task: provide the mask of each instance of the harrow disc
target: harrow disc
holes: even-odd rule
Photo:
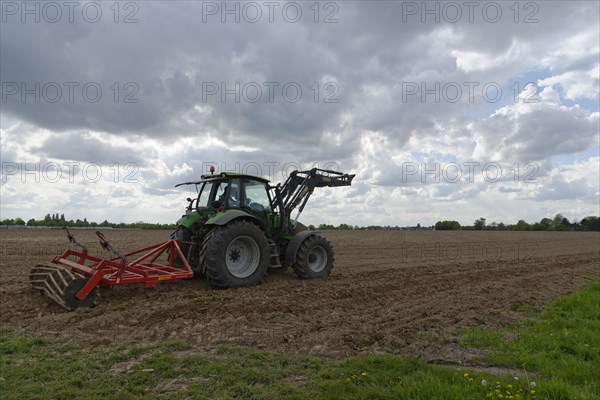
[[[97,289],[95,288],[82,300],[77,300],[76,295],[87,281],[83,276],[72,272],[69,268],[59,264],[40,264],[33,267],[29,275],[29,281],[33,288],[41,291],[48,297],[68,310],[74,310],[80,307],[93,307],[97,295]]]

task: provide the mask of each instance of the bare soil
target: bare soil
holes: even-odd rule
[[[27,276],[31,267],[40,262],[47,262],[68,248],[62,231],[1,231],[0,298],[0,324],[5,328],[55,338],[89,347],[155,343],[163,340],[183,339],[199,350],[209,350],[221,345],[263,348],[280,352],[338,357],[355,354],[391,353],[416,356],[428,362],[455,363],[479,355],[460,348],[456,343],[457,328],[478,326],[497,327],[515,324],[533,310],[539,310],[552,301],[600,279],[600,233],[568,232],[495,232],[373,231],[327,231],[322,233],[334,244],[336,255],[334,271],[328,279],[300,281],[290,272],[271,274],[257,287],[214,291],[205,281],[195,280],[163,284],[155,295],[147,297],[140,285],[101,289],[96,308],[68,312],[28,286]],[[117,250],[131,250],[167,240],[170,234],[166,231],[105,230],[105,234]],[[92,231],[75,231],[76,239],[90,245],[97,255],[102,252]]]

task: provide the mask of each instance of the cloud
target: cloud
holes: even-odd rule
[[[139,149],[133,146],[125,146],[112,144],[111,142],[101,140],[87,133],[71,133],[51,137],[47,139],[39,146],[31,148],[32,153],[44,157],[55,159],[80,161],[105,165],[111,165],[116,163],[125,164],[130,163],[143,166],[146,162],[146,157],[152,158],[157,156],[152,150],[147,149],[144,155],[140,154]]]
[[[519,102],[501,108],[488,118],[477,121],[470,126],[477,145],[474,154],[478,156],[490,155],[492,159],[522,161],[533,161],[542,160],[555,155],[576,153],[584,150],[597,143],[599,134],[597,114],[593,114],[576,106],[569,107],[560,104],[556,92],[550,87],[546,87],[541,91],[539,100],[531,103]]]
[[[588,70],[578,70],[566,72],[563,74],[544,79],[539,81],[537,85],[544,86],[559,86],[565,94],[565,98],[572,100],[576,100],[582,98],[597,99],[600,92],[599,79],[600,81],[600,64],[596,64],[596,66]]]

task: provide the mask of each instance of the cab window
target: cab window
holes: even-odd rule
[[[222,181],[213,181],[204,183],[198,197],[197,204],[197,208],[218,208],[219,204],[215,203],[215,200],[219,200],[219,199],[223,194],[225,190],[226,186],[226,182]]]
[[[249,180],[246,180],[244,185],[245,189],[245,206],[248,207],[254,211],[263,211],[270,212],[272,211],[269,197],[268,197],[266,185],[262,182]]]
[[[241,184],[240,179],[236,178],[230,180],[225,195],[227,196],[228,208],[236,208],[240,207],[240,188]]]

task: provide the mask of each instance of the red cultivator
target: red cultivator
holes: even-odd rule
[[[192,278],[193,273],[176,240],[171,240],[141,249],[121,254],[112,247],[101,232],[96,232],[102,248],[112,253],[114,257],[107,259],[98,258],[89,254],[86,247],[78,243],[65,226],[69,241],[82,251],[69,249],[63,255],[55,257],[52,262],[35,266],[30,273],[29,280],[33,287],[41,291],[62,306],[69,310],[73,310],[80,307],[89,307],[94,304],[97,294],[97,287],[105,287],[124,284],[142,283],[146,289],[151,289],[156,287],[159,281],[175,281]],[[156,262],[166,251],[169,255],[167,265]],[[174,266],[174,254],[178,254],[181,261],[181,269]]]

